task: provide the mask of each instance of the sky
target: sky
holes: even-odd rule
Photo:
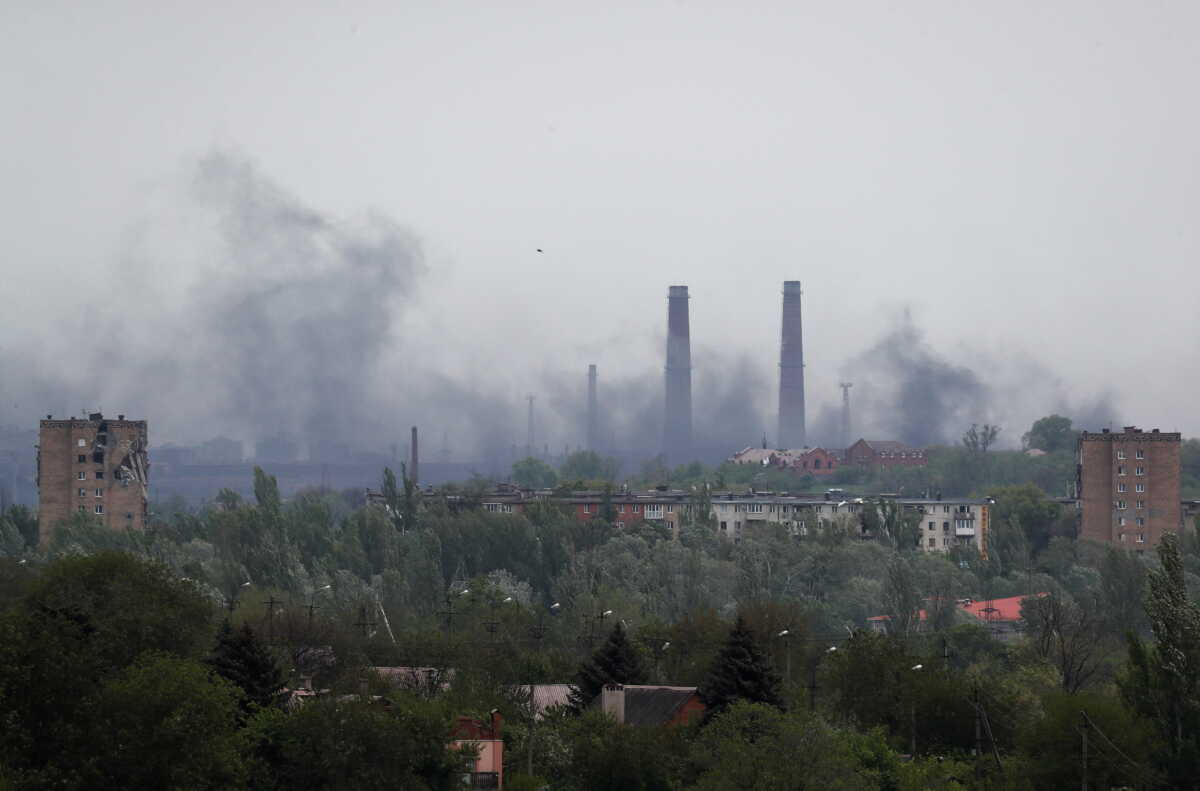
[[[1196,349],[1200,110],[1195,100],[1200,6],[1189,2],[923,3],[457,2],[432,3],[9,3],[0,8],[0,213],[0,270],[7,298],[0,316],[0,424],[28,425],[45,413],[100,408],[148,417],[153,441],[195,442],[221,432],[246,437],[311,428],[375,447],[398,441],[415,421],[466,455],[525,441],[525,394],[537,395],[539,444],[577,445],[587,364],[597,363],[614,447],[636,444],[660,419],[667,286],[689,285],[698,429],[718,445],[747,445],[774,431],[781,280],[803,281],[808,415],[815,441],[829,442],[843,379],[852,379],[860,428],[919,441],[951,441],[972,422],[998,422],[1010,447],[1034,418],[1059,410],[1094,428],[1102,421],[1200,433],[1193,395],[1200,383]]]

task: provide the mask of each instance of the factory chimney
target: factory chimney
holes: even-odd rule
[[[783,285],[778,428],[777,446],[782,449],[806,447],[804,372],[801,307],[801,285],[799,281],[784,281]]]
[[[665,382],[664,457],[669,464],[681,464],[691,461],[692,449],[692,416],[689,299],[688,286],[669,286],[667,354],[666,359]]]
[[[839,385],[843,391],[843,405],[841,425],[841,442],[843,449],[848,449],[852,440],[851,434],[850,389],[854,384],[847,382],[843,382]]]
[[[410,463],[409,476],[414,484],[419,484],[420,479],[419,474],[418,430],[416,426],[411,427]]]
[[[587,450],[599,453],[599,422],[597,398],[597,368],[596,364],[589,364],[588,369],[587,415]]]

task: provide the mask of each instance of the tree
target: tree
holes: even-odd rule
[[[309,791],[382,791],[396,789],[416,791],[448,791],[456,786],[461,772],[462,756],[446,747],[453,722],[443,703],[424,701],[402,694],[390,696],[388,705],[346,696],[322,696],[289,713],[276,708],[262,710],[252,717],[247,727],[247,738],[252,747],[249,787],[262,791],[305,789]]]
[[[574,452],[567,457],[559,469],[559,479],[566,481],[613,481],[616,477],[618,465],[615,459],[602,457],[592,450]]]
[[[381,493],[390,519],[393,525],[398,531],[403,532],[403,525],[401,511],[401,496],[395,473],[388,467],[384,467],[383,480]]]
[[[527,457],[514,463],[512,467],[512,477],[514,482],[523,487],[533,489],[544,489],[553,488],[557,483],[558,477],[554,470],[543,461],[534,457]]]
[[[766,704],[782,710],[785,706],[781,694],[781,679],[771,665],[766,654],[759,646],[743,618],[739,615],[724,645],[718,654],[705,681],[700,687],[699,695],[706,707],[705,718],[709,720],[739,700]]]
[[[882,595],[888,618],[888,633],[903,636],[917,629],[920,622],[921,596],[915,585],[911,566],[901,555],[894,555],[888,566]]]
[[[843,789],[847,790],[878,788],[860,765],[852,738],[831,728],[818,718],[800,713],[784,713],[768,705],[737,700],[707,725],[694,748],[692,762],[701,775],[694,788],[700,791],[724,791],[729,788],[744,791],[773,791],[777,789]]]
[[[580,667],[571,696],[571,705],[577,711],[581,711],[591,704],[607,684],[645,684],[648,677],[637,651],[629,641],[622,624],[617,622],[605,643],[592,657]]]
[[[125,554],[106,552],[88,557],[71,557],[51,562],[27,593],[0,618],[0,708],[5,711],[0,737],[0,764],[70,784],[78,776],[89,753],[79,745],[87,744],[90,706],[97,689],[148,651],[193,657],[210,634],[211,603],[191,585],[163,566]]]
[[[1035,649],[1041,657],[1053,663],[1059,672],[1062,688],[1067,693],[1076,693],[1095,675],[1109,654],[1109,646],[1105,640],[1104,615],[1097,601],[1081,605],[1063,593],[1054,591],[1045,596],[1031,596],[1022,600],[1021,615],[1028,628]]]
[[[1073,431],[1071,419],[1055,414],[1035,420],[1030,430],[1022,436],[1022,445],[1026,448],[1036,448],[1049,453],[1072,450],[1077,437],[1077,432]]]
[[[99,789],[147,788],[189,791],[193,789],[225,789],[239,786],[243,771],[237,727],[237,690],[228,682],[212,678],[206,668],[194,661],[152,654],[105,683],[95,703],[95,722],[81,748],[90,755],[84,763],[84,787]]]
[[[281,500],[277,480],[275,476],[266,473],[261,467],[255,466],[253,471],[254,479],[254,493],[258,507],[271,517],[278,517],[281,507]]]
[[[259,641],[248,623],[244,623],[239,630],[234,631],[227,619],[221,627],[214,650],[207,660],[208,665],[219,675],[240,689],[242,710],[248,712],[270,705],[277,697],[283,685],[284,679],[277,664],[264,645]]]
[[[973,453],[986,454],[996,439],[1001,427],[985,424],[981,427],[976,424],[972,424],[962,437],[962,443],[965,448]]]
[[[1125,703],[1158,728],[1164,751],[1158,760],[1177,787],[1196,787],[1195,767],[1200,764],[1200,608],[1189,599],[1182,559],[1176,535],[1163,535],[1158,551],[1161,567],[1149,573],[1146,609],[1154,636],[1154,644],[1151,649],[1135,636],[1129,636],[1129,663],[1120,683]]]
[[[8,522],[23,539],[26,547],[32,549],[37,547],[40,539],[37,516],[25,505],[11,505],[0,515],[0,519]]]

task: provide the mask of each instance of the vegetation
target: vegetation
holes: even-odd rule
[[[420,494],[402,475],[385,478],[383,503],[366,505],[359,494],[309,490],[285,501],[269,473],[258,471],[253,502],[224,493],[206,508],[161,507],[146,533],[111,532],[86,517],[63,524],[40,550],[26,515],[6,513],[0,535],[0,788],[444,789],[459,785],[463,755],[449,747],[456,717],[505,716],[506,785],[515,789],[722,789],[726,788],[1035,789],[1072,786],[1083,778],[1082,734],[1088,734],[1087,777],[1092,788],[1195,788],[1200,749],[1200,535],[1192,527],[1146,556],[1075,540],[1071,520],[1034,480],[999,476],[1001,454],[988,450],[980,492],[992,496],[991,553],[934,555],[915,551],[904,513],[874,512],[873,541],[858,540],[839,530],[794,536],[771,525],[747,527],[737,544],[715,538],[704,486],[696,487],[677,534],[643,522],[619,530],[602,518],[583,524],[553,505],[537,504],[521,515],[484,511],[479,481]],[[708,709],[703,720],[672,728],[619,726],[591,704],[605,682],[696,685]],[[1003,636],[955,602],[1023,596],[1023,631]],[[534,711],[524,684],[575,682],[575,710]],[[404,682],[376,667],[427,667],[427,674]],[[864,628],[875,615],[888,615],[886,633]]]

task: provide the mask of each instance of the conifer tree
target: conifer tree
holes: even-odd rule
[[[739,616],[729,637],[716,658],[707,678],[699,691],[700,698],[706,707],[706,720],[717,714],[737,700],[768,704],[781,710],[785,708],[780,691],[781,679],[772,667],[766,655],[758,645],[743,618]]]
[[[571,706],[577,711],[583,711],[608,684],[646,684],[647,676],[637,652],[627,638],[622,624],[618,622],[606,641],[580,669],[570,699]]]
[[[243,692],[242,707],[244,711],[269,706],[283,686],[283,676],[277,664],[266,648],[257,638],[247,623],[235,632],[227,619],[222,626],[213,652],[206,662],[217,674],[239,687]]]

